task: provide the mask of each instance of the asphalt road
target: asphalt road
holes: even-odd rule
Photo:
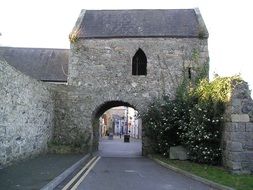
[[[94,167],[85,178],[79,186],[77,190],[209,190],[213,189],[206,185],[177,173],[167,169],[159,165],[153,161],[147,158],[140,156],[141,150],[140,141],[135,141],[133,140],[129,143],[123,143],[123,140],[115,139],[112,141],[106,140],[100,141],[100,152],[101,158]]]

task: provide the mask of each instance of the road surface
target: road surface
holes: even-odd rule
[[[185,176],[163,167],[149,159],[141,156],[141,141],[131,139],[129,143],[124,143],[123,139],[115,138],[112,140],[108,140],[104,139],[100,141],[99,152],[100,156],[96,163],[90,168],[90,170],[84,178],[79,184],[77,188],[79,190],[211,190],[212,188],[200,182],[191,179]]]

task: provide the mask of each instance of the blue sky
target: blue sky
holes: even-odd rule
[[[82,9],[157,9],[186,8],[193,8],[198,7],[200,10],[209,32],[209,36],[210,72],[211,79],[214,72],[222,76],[228,76],[240,73],[244,80],[250,84],[250,88],[253,88],[252,50],[253,38],[253,30],[252,17],[253,19],[252,2],[249,0],[225,0],[221,1],[217,0],[156,0],[154,1],[118,0],[35,0],[1,0],[0,13],[0,45],[3,46],[28,47],[68,48],[69,48],[68,34],[70,33],[81,10]]]

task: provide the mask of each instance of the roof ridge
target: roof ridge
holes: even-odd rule
[[[119,9],[89,10],[83,9],[80,14],[72,33],[75,34],[75,38],[93,39],[100,38],[161,38],[200,38],[199,31],[204,27],[200,27],[201,23],[199,22],[200,18],[200,13],[196,14],[196,10],[194,8],[190,9]],[[208,38],[208,35],[201,34],[201,37]]]

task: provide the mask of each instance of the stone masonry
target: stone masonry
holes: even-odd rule
[[[231,99],[227,106],[225,120],[226,120],[225,127],[223,134],[223,162],[226,167],[232,171],[236,173],[253,173],[253,102],[251,98],[247,83],[243,81],[243,83],[237,85],[233,91],[231,95]]]
[[[82,11],[70,37],[71,46],[68,70],[68,78],[67,85],[43,84],[19,74],[17,81],[10,78],[17,73],[12,71],[5,80],[1,80],[2,84],[7,85],[11,92],[18,96],[22,100],[25,119],[17,124],[18,119],[11,123],[15,131],[10,138],[7,134],[7,128],[5,122],[1,129],[6,140],[2,146],[4,159],[17,157],[12,147],[16,143],[6,144],[10,141],[15,142],[26,137],[31,139],[25,146],[32,146],[33,150],[28,149],[25,154],[32,154],[35,150],[39,152],[46,147],[46,141],[51,138],[52,124],[54,129],[53,135],[54,141],[63,144],[80,145],[86,151],[91,151],[97,148],[98,142],[98,118],[107,110],[116,106],[131,106],[140,112],[146,109],[149,103],[155,98],[167,95],[173,98],[176,89],[184,77],[188,77],[191,81],[203,67],[208,67],[209,58],[207,44],[208,33],[198,10],[188,9],[190,10],[134,10]],[[140,48],[144,52],[146,61],[146,75],[133,75],[132,68],[133,57]],[[3,104],[9,109],[13,109],[18,103],[19,98],[13,98],[9,104]],[[147,139],[143,138],[143,153],[147,154],[148,146]],[[32,143],[39,141],[41,146],[35,147]],[[30,135],[26,134],[28,127],[32,128]],[[20,117],[20,110],[18,106],[17,117]],[[21,145],[20,156],[24,153]],[[23,131],[24,135],[19,135],[19,131]],[[10,154],[6,157],[6,148]],[[14,117],[9,113],[4,111],[10,117]],[[1,99],[5,98],[6,94],[3,94]],[[28,121],[25,117],[31,117]],[[30,119],[33,124],[29,124]]]
[[[6,63],[4,60],[0,59],[0,98],[1,102],[0,109],[0,167],[10,164],[11,162],[26,158],[46,151],[47,147],[47,142],[52,138],[54,108],[50,93],[45,83],[39,82],[29,77],[18,71]]]
[[[93,130],[92,125],[103,112],[100,110],[105,107],[109,109],[115,106],[128,105],[136,109],[141,112],[155,98],[165,95],[173,96],[178,85],[182,80],[191,62],[192,74],[194,78],[194,72],[208,64],[208,53],[206,40],[196,39],[107,39],[105,40],[80,40],[76,43],[72,44],[68,80],[68,86],[63,90],[58,88],[58,95],[56,97],[57,113],[56,118],[60,117],[55,126],[55,131],[60,133],[54,135],[62,138],[65,142],[64,134],[68,134],[69,132],[78,133],[73,131],[89,131],[86,135],[92,135],[86,138],[97,143],[98,139],[92,139],[97,131]],[[132,67],[132,58],[139,47],[143,50],[147,56],[147,76],[133,76],[131,71]],[[193,55],[196,50],[199,54],[199,58],[197,62],[193,62]]]

